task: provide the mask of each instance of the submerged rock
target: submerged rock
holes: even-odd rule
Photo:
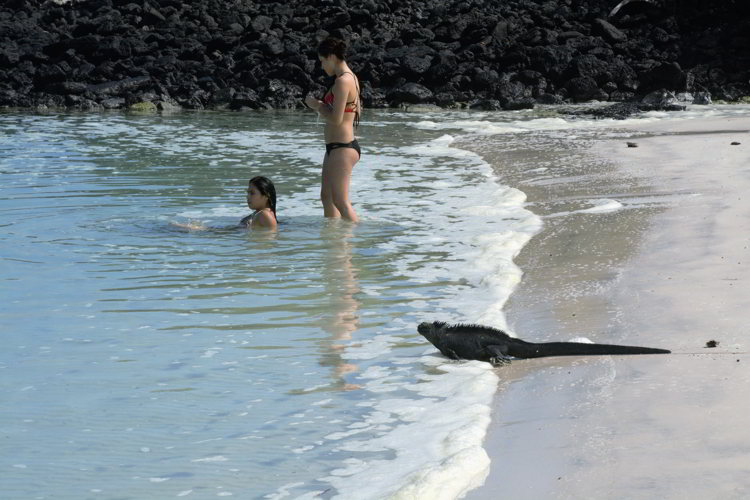
[[[106,109],[120,109],[125,105],[126,101],[125,98],[115,97],[105,99],[100,102],[101,106]]]
[[[640,100],[642,104],[647,106],[662,107],[672,106],[673,105],[678,104],[678,100],[674,94],[664,89],[663,89],[649,93]]]
[[[503,108],[499,100],[489,99],[484,100],[480,100],[470,104],[470,109],[476,109],[486,111],[495,111],[502,110]]]
[[[662,90],[654,92],[645,97],[640,101],[634,101],[622,102],[611,105],[600,107],[579,109],[565,110],[564,113],[576,116],[589,116],[603,119],[605,118],[622,120],[639,113],[650,111],[684,111],[687,107],[679,104],[675,96],[670,92]]]
[[[128,111],[143,113],[152,113],[158,111],[157,105],[152,102],[147,101],[143,102],[140,102],[132,104],[128,107]]]
[[[569,110],[565,113],[577,116],[590,116],[603,119],[613,119],[622,120],[640,112],[641,110],[638,104],[633,102],[623,102],[601,108],[595,108],[579,110]]]
[[[711,94],[707,92],[697,92],[694,96],[692,103],[698,105],[708,105],[712,104]]]
[[[680,104],[673,93],[665,90],[660,90],[651,93],[645,96],[638,105],[639,109],[642,111],[684,111],[687,107]]]

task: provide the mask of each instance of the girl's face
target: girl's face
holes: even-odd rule
[[[334,75],[335,71],[336,56],[332,54],[326,57],[319,55],[319,59],[321,63],[322,68],[328,76]]]
[[[254,185],[250,185],[247,191],[247,203],[249,208],[253,210],[261,210],[268,207],[268,197],[261,194],[259,190]]]

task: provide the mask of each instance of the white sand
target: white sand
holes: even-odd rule
[[[567,340],[581,334],[595,341],[668,348],[675,353],[668,355],[523,360],[498,369],[503,382],[498,393],[486,446],[492,460],[490,476],[483,487],[467,494],[467,499],[612,499],[750,499],[750,290],[750,117],[644,124],[631,131],[638,148],[628,148],[623,139],[596,142],[588,153],[617,168],[610,184],[597,184],[599,194],[623,202],[625,208],[617,212],[578,214],[546,219],[546,227],[516,259],[526,276],[505,309],[510,324],[517,335],[530,340]],[[568,202],[592,196],[584,184],[558,179],[558,190],[535,191],[519,185],[529,195],[532,206],[545,196]],[[704,347],[709,340],[720,341],[715,350]],[[638,200],[645,201],[640,209],[630,209]]]

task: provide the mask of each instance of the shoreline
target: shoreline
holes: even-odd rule
[[[520,360],[497,370],[501,379],[485,444],[492,461],[486,484],[463,497],[472,500],[496,498],[500,491],[509,498],[737,498],[750,492],[750,463],[742,457],[750,447],[750,434],[740,420],[750,391],[744,311],[750,301],[749,234],[742,229],[750,218],[750,203],[744,195],[750,185],[750,118],[715,118],[615,126],[615,138],[594,140],[572,148],[559,138],[540,145],[506,137],[483,139],[483,144],[461,144],[462,148],[476,152],[495,168],[500,182],[526,192],[529,209],[544,219],[544,228],[524,248],[515,261],[525,276],[504,307],[511,333],[531,341],[569,340],[580,336],[598,342],[669,348],[673,355]],[[719,340],[718,349],[705,349],[708,340]],[[542,165],[536,177],[528,178],[534,165]],[[638,148],[627,148],[626,141],[637,142]]]

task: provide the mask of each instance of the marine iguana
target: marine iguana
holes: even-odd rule
[[[452,359],[461,359],[486,361],[496,366],[509,363],[512,357],[519,358],[532,358],[552,356],[589,355],[661,354],[671,353],[669,350],[646,347],[568,342],[533,343],[514,338],[499,329],[480,325],[468,324],[458,324],[452,325],[437,321],[432,323],[424,322],[418,326],[418,332],[433,344],[444,355]]]

